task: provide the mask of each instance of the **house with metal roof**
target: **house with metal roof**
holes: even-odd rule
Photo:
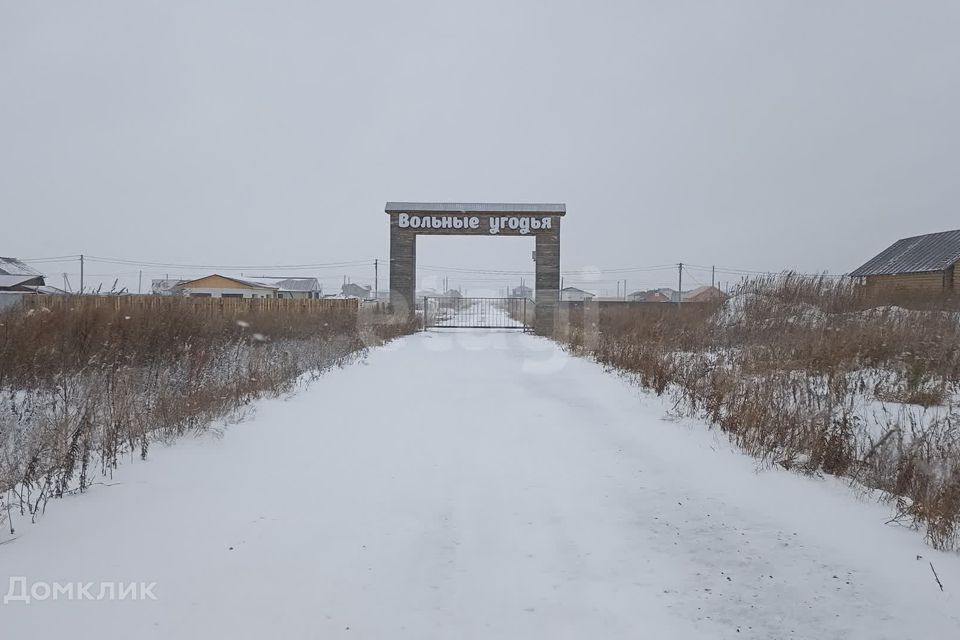
[[[899,240],[851,273],[850,276],[863,279],[868,286],[884,288],[928,292],[954,291],[958,289],[956,266],[960,259],[960,229],[911,237]]]
[[[372,298],[372,287],[369,285],[360,285],[352,282],[350,283],[344,283],[341,288],[341,296],[348,298],[357,298],[362,300],[366,300]]]
[[[181,295],[189,297],[223,298],[276,298],[279,287],[269,284],[216,274],[183,282],[173,287],[172,291],[173,295]]]
[[[7,257],[0,257],[0,291],[15,292],[38,293],[38,288],[44,287],[45,283],[44,275],[27,265],[19,259]]]
[[[277,297],[291,299],[319,299],[323,297],[321,284],[316,277],[293,277],[272,281],[278,288]]]
[[[24,296],[42,294],[64,294],[62,290],[46,285],[45,276],[38,271],[27,265],[19,259],[7,257],[0,257],[0,311],[17,305]]]

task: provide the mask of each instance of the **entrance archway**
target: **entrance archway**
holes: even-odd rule
[[[387,202],[385,210],[390,217],[390,303],[395,312],[413,316],[415,308],[416,270],[416,239],[418,235],[467,235],[518,236],[533,235],[535,239],[535,305],[534,328],[540,335],[552,335],[556,319],[560,284],[560,222],[566,211],[565,204],[530,203],[439,203]]]

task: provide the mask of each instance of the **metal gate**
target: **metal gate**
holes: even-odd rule
[[[423,297],[419,302],[418,314],[422,319],[423,329],[436,328],[508,329],[532,330],[534,314],[534,302],[525,298],[468,298],[456,296],[442,296],[438,297]]]

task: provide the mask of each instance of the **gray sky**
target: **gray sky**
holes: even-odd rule
[[[592,280],[567,275],[564,282],[613,292],[616,278],[627,278],[629,289],[675,282],[675,270],[602,272],[683,262],[721,267],[720,281],[739,278],[725,269],[847,272],[899,237],[960,227],[960,3],[955,0],[656,1],[592,2],[497,0],[479,2],[151,1],[0,0],[0,254],[27,258],[83,254],[171,264],[277,265],[360,261],[364,264],[289,273],[326,276],[328,288],[344,277],[372,281],[372,259],[388,257],[387,200],[540,201],[568,203],[562,234],[564,270],[600,268]],[[529,270],[532,239],[421,239],[419,263],[460,269]],[[89,282],[117,277],[136,290],[138,266],[89,262]],[[504,286],[491,275],[449,271],[450,282],[472,290]],[[145,277],[203,274],[213,270],[144,266]],[[37,263],[58,286],[61,271],[78,272],[77,263]],[[690,278],[709,281],[709,271],[692,271]],[[443,275],[443,270],[420,270],[421,277]]]

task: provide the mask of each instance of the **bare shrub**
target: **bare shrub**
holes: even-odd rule
[[[345,308],[300,313],[250,309],[229,313],[212,313],[212,308],[185,302],[166,304],[153,309],[85,304],[77,297],[77,304],[16,310],[0,314],[0,521],[15,513],[35,519],[51,498],[87,489],[97,476],[108,476],[126,456],[146,457],[151,443],[207,428],[211,423],[235,417],[255,398],[289,392],[301,381],[348,362],[369,345],[410,332],[410,323],[372,322],[383,314],[358,314]]]
[[[659,394],[668,394],[690,414],[704,417],[728,434],[738,446],[768,463],[811,473],[820,472],[850,477],[866,486],[880,489],[897,502],[899,517],[926,529],[928,541],[939,548],[954,547],[960,535],[960,446],[954,402],[960,387],[960,302],[953,297],[872,290],[845,279],[812,278],[788,274],[743,282],[723,305],[664,305],[660,313],[649,313],[628,305],[601,306],[595,327],[573,315],[557,337],[569,347],[633,377]]]

